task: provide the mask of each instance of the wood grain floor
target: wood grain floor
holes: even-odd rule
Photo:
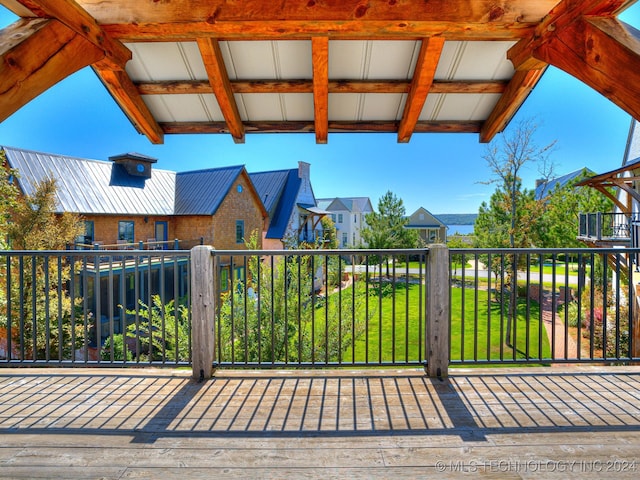
[[[249,478],[406,478],[481,476],[485,478],[638,478],[640,474],[640,367],[567,367],[516,369],[453,369],[449,381],[428,380],[421,370],[310,371],[219,371],[215,379],[201,383],[191,381],[189,371],[147,369],[138,370],[0,369],[0,478],[132,479]]]

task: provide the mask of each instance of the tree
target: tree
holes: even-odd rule
[[[12,305],[20,305],[19,313],[12,309],[12,321],[20,321],[23,329],[12,327],[13,344],[27,358],[43,358],[47,357],[70,358],[74,350],[82,345],[82,325],[72,326],[70,321],[75,305],[64,287],[70,278],[70,268],[66,262],[49,261],[45,256],[30,255],[22,257],[12,256],[11,261],[0,263],[0,327],[7,328],[9,298]],[[2,163],[6,173],[0,176],[0,234],[4,247],[31,250],[47,250],[62,249],[82,232],[83,226],[79,216],[71,214],[56,215],[55,210],[55,181],[47,180],[37,185],[33,195],[22,195],[17,186],[17,173],[7,168],[5,155],[0,151]],[[12,281],[9,289],[7,283],[9,268],[13,279],[21,278],[20,282]]]
[[[416,231],[405,228],[409,221],[402,200],[390,191],[388,191],[378,200],[378,210],[370,213],[366,215],[366,227],[362,229],[361,233],[362,237],[368,248],[379,249],[418,248],[418,235]],[[387,277],[389,274],[389,265],[386,261]]]
[[[483,157],[490,169],[492,177],[487,183],[496,184],[497,188],[491,198],[489,205],[483,202],[480,208],[475,228],[477,246],[486,248],[497,247],[524,248],[534,246],[540,231],[543,201],[535,199],[533,192],[522,188],[521,172],[527,164],[537,163],[542,174],[548,178],[551,174],[549,156],[556,142],[540,147],[533,141],[537,126],[530,120],[526,120],[519,123],[512,132],[501,136],[501,141],[491,144]],[[506,278],[504,283],[509,292],[509,306],[507,313],[506,344],[511,346],[511,326],[516,314],[517,302],[517,269],[520,260],[516,254],[507,254],[505,258]]]

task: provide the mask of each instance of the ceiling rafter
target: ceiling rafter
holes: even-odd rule
[[[329,46],[328,37],[312,37],[312,44],[313,91],[314,105],[315,130],[316,143],[321,144],[327,143],[328,139],[328,124],[329,120],[328,115],[328,64]]]
[[[505,91],[500,98],[498,102],[485,122],[480,133],[480,142],[487,143],[491,141],[497,133],[502,132],[511,119],[524,102],[530,93],[541,78],[546,68],[546,63],[542,68],[523,71],[519,70],[515,72]]]
[[[0,122],[33,99],[61,80],[102,57],[104,53],[58,21],[41,19],[22,19],[4,29],[0,29],[0,90],[2,98],[0,102]]]
[[[311,133],[315,131],[315,123],[311,121],[248,121],[243,124],[247,133]],[[356,133],[397,133],[398,122],[392,121],[370,121],[366,122],[328,121],[328,133],[339,133],[343,132]],[[420,121],[415,125],[414,133],[479,133],[481,126],[481,122],[477,121],[462,122],[458,121]],[[161,127],[166,134],[200,134],[229,133],[226,122],[161,122]]]
[[[259,93],[313,93],[313,80],[231,80],[230,84],[234,93],[246,94]],[[411,82],[407,80],[366,80],[362,81],[352,80],[328,80],[328,93],[409,93]],[[135,82],[136,87],[141,95],[201,94],[213,94],[213,89],[208,81],[198,80],[176,80],[173,81]],[[508,82],[500,80],[496,81],[442,81],[434,80],[431,87],[430,93],[445,94],[449,93],[462,94],[500,94],[504,92]]]
[[[406,100],[403,115],[398,130],[398,143],[408,143],[421,113],[428,94],[429,94],[445,41],[443,37],[432,37],[421,40],[422,42],[408,96]]]
[[[235,143],[244,143],[245,137],[245,132],[242,120],[235,100],[218,41],[211,38],[199,38],[198,44],[209,80],[211,86],[215,95],[224,118],[228,126],[228,131],[230,132]]]
[[[587,0],[580,2],[563,0],[549,14],[530,37],[522,40],[509,50],[508,57],[513,63],[516,69],[522,71],[548,64],[553,65],[572,75],[599,92],[636,118],[640,118],[640,97],[636,88],[640,83],[640,32],[614,18],[615,14],[633,1],[626,0]]]
[[[91,43],[105,52],[105,60],[113,63],[115,67],[123,68],[131,56],[131,52],[121,42],[114,39],[103,31],[94,18],[89,14],[73,0],[13,0],[29,10],[35,15],[42,18],[55,18]]]

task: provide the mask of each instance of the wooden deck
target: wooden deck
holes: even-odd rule
[[[182,479],[193,478],[422,478],[436,474],[448,478],[480,473],[485,478],[638,478],[640,469],[640,367],[567,367],[516,369],[453,369],[449,381],[430,380],[417,370],[388,370],[312,372],[219,372],[215,379],[201,383],[191,382],[189,370],[0,369],[0,478]]]

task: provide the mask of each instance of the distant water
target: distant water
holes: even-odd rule
[[[469,234],[473,234],[474,229],[474,225],[447,225],[448,229],[447,232],[447,236],[451,236],[456,234],[457,233],[463,235]]]

